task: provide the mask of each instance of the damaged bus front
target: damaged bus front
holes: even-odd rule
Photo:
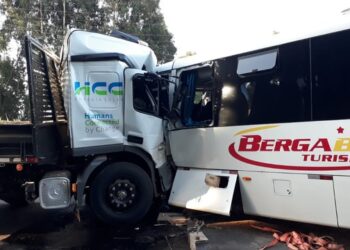
[[[182,58],[158,67],[157,72],[175,82],[177,86],[172,104],[173,110],[169,125],[169,140],[172,157],[177,167],[177,171],[169,200],[172,205],[221,214],[229,215],[236,205],[241,206],[246,214],[271,217],[339,227],[350,228],[350,197],[347,192],[350,187],[350,112],[349,108],[350,84],[350,75],[348,70],[350,54],[350,38],[349,21],[338,18],[336,23],[330,23],[328,27],[321,27],[296,34],[278,35],[265,41],[257,42],[253,47],[246,43],[239,47],[231,47],[224,53],[211,56],[195,56]]]

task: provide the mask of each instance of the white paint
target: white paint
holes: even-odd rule
[[[148,47],[113,37],[96,33],[83,31],[79,30],[71,30],[67,35],[69,38],[69,56],[76,55],[86,54],[105,53],[120,53],[126,55],[137,68],[141,69],[145,65],[147,71],[153,71],[155,66],[157,62],[154,52]]]
[[[340,227],[349,228],[350,228],[350,197],[349,193],[350,187],[350,177],[334,176],[334,187],[336,202],[338,218],[338,223]]]
[[[335,146],[339,138],[350,138],[350,120],[337,120],[333,121],[321,121],[290,123],[276,124],[270,124],[275,127],[268,127],[264,128],[264,125],[231,126],[227,127],[213,127],[188,129],[169,131],[171,151],[174,161],[177,166],[206,169],[215,169],[257,171],[271,172],[327,174],[336,175],[350,175],[350,170],[306,170],[302,169],[298,170],[298,167],[318,167],[322,168],[333,167],[350,167],[350,157],[345,161],[312,161],[308,155],[306,162],[304,159],[304,154],[324,155],[348,155],[349,151],[345,148],[344,151],[335,150]],[[274,146],[269,146],[267,151],[262,150],[254,151],[243,151],[238,148],[243,137],[257,135],[262,137],[262,140],[297,139],[307,139],[307,141],[301,141],[300,144],[310,144],[308,150],[292,151],[279,150],[274,152]],[[283,165],[281,167],[273,168],[260,166],[242,161],[232,156],[228,149],[234,142],[234,148],[239,155],[248,159],[267,164]],[[321,149],[316,148],[311,152],[309,151],[319,138],[327,138],[332,151],[326,152]],[[283,169],[283,166],[293,166],[297,168],[295,170]],[[343,134],[338,134],[337,127],[345,128]],[[243,132],[248,129],[258,129],[263,128],[260,130]]]
[[[201,185],[202,171],[238,170],[242,197],[245,212],[250,214],[334,226],[349,227],[350,200],[346,191],[349,189],[350,161],[350,119],[344,120],[300,122],[291,123],[222,127],[188,128],[169,131],[170,144],[173,160],[177,166],[189,168],[189,172],[197,170],[196,174],[188,175],[183,174],[176,178],[173,189],[177,187],[175,183],[185,183],[186,187],[180,195],[187,196],[187,192],[191,194]],[[219,44],[215,44],[215,51],[212,45],[207,46],[208,53],[180,59],[165,64],[158,67],[157,72],[171,71],[171,76],[180,76],[181,72],[198,67],[206,61],[303,39],[348,29],[350,28],[350,20],[348,15],[343,15],[326,24],[321,22],[319,27],[304,29],[294,33],[278,33],[272,38],[262,40],[248,41],[244,44],[232,44],[223,53]],[[322,180],[318,178],[311,178],[310,174],[334,176],[334,180]],[[283,148],[276,146],[278,141],[288,141],[290,145]],[[229,95],[231,90],[223,88],[222,95]],[[188,207],[188,202],[178,202],[179,206]],[[245,138],[249,138],[248,143],[244,144]],[[244,177],[252,178],[245,182]],[[194,209],[202,210],[201,205]]]
[[[70,65],[70,75],[71,79],[70,88],[70,113],[69,121],[72,143],[72,148],[79,148],[123,143],[123,95],[115,96],[108,92],[104,97],[93,93],[91,84],[98,82],[103,82],[110,83],[123,81],[123,70],[125,67],[122,62],[114,61],[103,61],[101,62],[72,62]],[[87,95],[87,92],[83,90],[78,94],[74,89],[74,84],[76,81],[80,82],[81,86],[84,87],[85,82],[90,82],[90,95]],[[124,88],[117,88],[122,92]]]
[[[105,35],[77,30],[72,30],[66,36],[63,56],[67,58],[65,66],[67,70],[62,81],[66,111],[69,117],[69,127],[72,149],[85,148],[96,146],[119,144],[124,144],[124,70],[127,66],[124,62],[115,60],[109,61],[79,62],[71,62],[71,56],[88,54],[109,53],[118,53],[126,55],[135,67],[141,69],[144,65],[151,72],[154,68],[156,63],[156,59],[152,50],[148,47]],[[96,82],[103,82],[106,86],[93,87]],[[76,82],[78,82],[83,89],[76,92]],[[118,86],[109,89],[110,83],[118,83]],[[86,88],[86,82],[89,82],[88,91]],[[119,92],[119,94],[112,93],[114,91]]]
[[[125,134],[124,144],[128,145],[142,148],[151,155],[157,167],[159,167],[166,162],[165,153],[165,148],[163,142],[163,121],[161,118],[151,115],[138,112],[134,109],[133,100],[133,84],[132,79],[135,74],[142,74],[146,72],[134,69],[125,69],[125,102],[124,125],[124,136]],[[135,143],[131,143],[126,140],[128,135],[142,137],[143,141],[142,145]]]
[[[337,226],[337,218],[333,188],[333,180],[308,179],[308,175],[302,174],[288,174],[239,171],[239,180],[242,197],[243,207],[246,214],[256,215],[290,220],[332,226]],[[290,182],[290,195],[282,195],[275,192],[274,180],[282,180]],[[242,177],[250,177],[252,181],[245,181]]]
[[[169,204],[196,210],[203,211],[225,215],[230,215],[231,205],[237,178],[237,175],[215,170],[208,170],[192,169],[188,170],[178,169],[174,180],[173,185],[169,199]],[[217,176],[225,176],[229,177],[227,188],[221,188],[208,186],[205,182],[206,174]]]

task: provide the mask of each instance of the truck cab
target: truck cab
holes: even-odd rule
[[[26,37],[26,48],[31,111],[31,121],[26,125],[27,147],[31,149],[30,158],[27,157],[28,150],[3,165],[2,169],[4,177],[16,180],[16,185],[28,200],[33,200],[39,196],[41,206],[46,209],[59,209],[71,205],[71,197],[74,196],[78,208],[87,203],[97,218],[108,224],[134,224],[147,215],[154,201],[171,187],[172,171],[166,159],[163,126],[163,117],[167,111],[168,96],[167,91],[168,82],[153,73],[156,63],[155,53],[140,40],[124,33],[110,36],[79,30],[72,30],[66,35],[60,59],[33,38]],[[3,129],[3,137],[11,135]],[[4,194],[10,192],[5,187]]]

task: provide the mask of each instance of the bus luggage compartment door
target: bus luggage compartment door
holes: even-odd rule
[[[175,178],[169,199],[169,204],[190,209],[214,213],[224,215],[230,215],[232,201],[237,179],[237,174],[233,174],[226,171],[198,169],[178,169]]]
[[[313,174],[305,174],[283,173],[239,171],[239,179],[240,189],[242,197],[243,209],[246,214],[270,217],[273,218],[304,222],[337,227],[337,216],[332,177],[324,178],[319,175]]]
[[[350,187],[350,177],[348,176],[334,176],[334,187],[336,202],[338,219],[338,223],[339,227],[346,228],[350,228],[350,197],[349,193]]]

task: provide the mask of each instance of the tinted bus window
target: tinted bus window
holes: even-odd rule
[[[350,118],[350,45],[350,31],[345,31],[311,39],[312,55],[313,88],[313,120],[322,120],[343,119]]]
[[[238,61],[237,74],[240,75],[267,70],[273,69],[274,68],[276,64],[277,54],[278,50],[269,50],[271,51],[266,51],[250,55],[239,57],[238,56]]]
[[[310,111],[311,107],[310,100],[309,61],[308,41],[301,41],[279,46],[277,56],[274,68],[260,73],[255,71],[242,77],[229,72],[227,63],[230,62],[235,74],[237,66],[240,62],[238,57],[236,66],[233,59],[218,61],[218,67],[217,71],[223,84],[222,93],[221,109],[219,116],[219,126],[226,126],[250,124],[280,123],[285,122],[297,122],[310,120]],[[266,68],[265,60],[262,65],[257,67],[261,69]],[[266,52],[269,53],[271,49]]]

